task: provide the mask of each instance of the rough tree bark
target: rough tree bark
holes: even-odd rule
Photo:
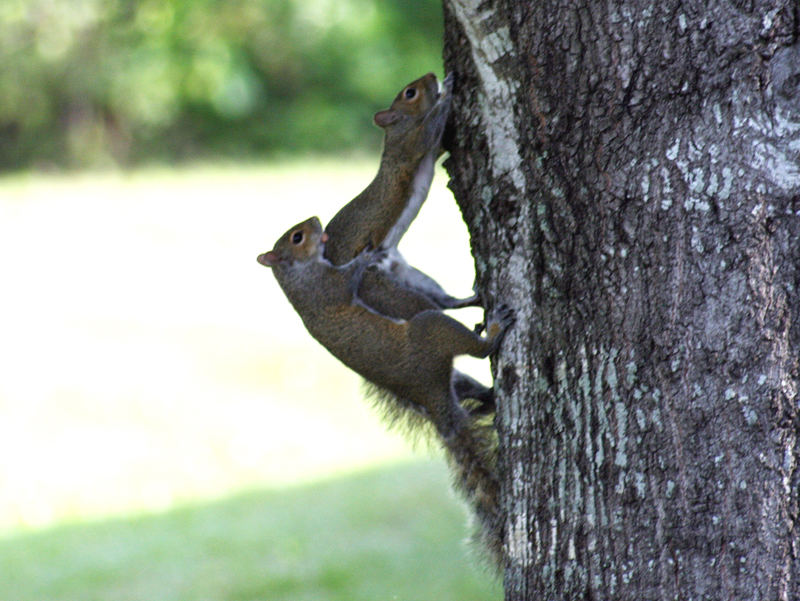
[[[594,599],[800,599],[798,356],[800,349],[800,11],[797,0],[619,1],[566,1],[445,0],[445,68],[457,72],[448,168],[453,190],[471,234],[478,281],[492,301],[512,304],[519,317],[495,365],[506,519],[505,584],[507,600]]]

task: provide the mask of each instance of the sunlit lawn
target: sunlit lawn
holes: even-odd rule
[[[254,259],[291,225],[316,213],[325,222],[372,178],[376,160],[149,171],[132,174],[61,176],[26,175],[0,179],[0,366],[0,574],[14,573],[12,580],[0,575],[0,599],[483,599],[494,590],[468,559],[460,541],[467,533],[463,516],[450,497],[440,459],[429,467],[426,453],[415,453],[415,463],[400,467],[412,457],[406,442],[386,431],[361,397],[359,381],[310,339],[269,272]],[[451,293],[467,295],[473,282],[466,230],[439,172],[431,196],[401,247],[409,261],[436,277]],[[480,318],[480,313],[460,313],[467,324]],[[486,368],[471,364],[486,381]],[[438,565],[450,575],[437,577]]]
[[[162,514],[110,520],[84,525],[59,526],[45,531],[0,539],[1,597],[4,601],[144,600],[187,601],[217,599],[287,601],[320,600],[351,601],[389,599],[424,601],[478,601],[501,598],[498,584],[465,558],[463,513],[446,498],[443,466],[413,464],[287,489],[246,493],[226,500],[199,505],[189,504]]]

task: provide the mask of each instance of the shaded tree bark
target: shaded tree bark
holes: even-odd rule
[[[457,73],[447,171],[471,235],[478,281],[491,303],[507,302],[517,310],[517,321],[495,363],[505,522],[505,586],[507,599],[800,599],[798,352],[800,348],[800,8],[795,0],[678,2],[445,0],[445,67]]]

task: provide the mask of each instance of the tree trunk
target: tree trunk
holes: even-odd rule
[[[456,73],[452,131],[448,138],[450,183],[470,230],[478,282],[491,303],[509,303],[518,317],[495,363],[505,524],[505,587],[508,600],[601,599],[800,599],[800,449],[799,384],[800,316],[800,10],[796,0],[732,0],[728,2],[573,1],[525,2],[445,0],[445,64]]]

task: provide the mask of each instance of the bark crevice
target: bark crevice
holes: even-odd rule
[[[518,319],[495,366],[506,522],[506,599],[610,598],[637,599],[800,598],[798,547],[800,288],[800,57],[798,10],[790,1],[738,3],[522,3],[445,0],[445,64],[457,73],[447,166],[453,190],[470,230],[478,283],[490,305],[505,301],[516,309]]]

